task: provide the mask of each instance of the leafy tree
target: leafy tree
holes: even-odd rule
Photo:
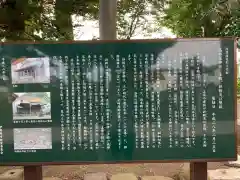
[[[150,33],[153,31],[157,31],[160,29],[154,29],[151,27],[147,27],[149,19],[147,17],[151,16],[154,19],[159,16],[159,15],[163,8],[165,1],[166,0],[120,0],[122,1],[118,1],[118,19],[117,23],[118,35],[120,39],[129,39],[131,38],[138,33],[144,34],[142,33],[146,32]],[[140,32],[136,32],[138,28]]]
[[[73,25],[71,17],[73,15],[79,15],[91,20],[98,20],[99,0],[87,0],[89,1],[81,0],[57,0],[53,1],[45,0],[26,0],[16,1],[21,3],[24,7],[18,5],[18,8],[12,8],[12,6],[6,5],[9,2],[16,2],[13,0],[4,0],[5,4],[0,4],[0,25],[0,39],[11,40],[54,40],[73,40],[73,28],[76,26],[81,26],[81,24]],[[122,0],[117,3],[118,9],[117,26],[118,34],[118,38],[129,39],[136,34],[136,31],[139,26],[142,34],[142,31],[152,29],[146,26],[148,19],[146,19],[146,15],[158,16],[159,13],[163,6],[163,0]],[[17,23],[14,22],[18,22],[21,26],[21,28],[16,28]],[[14,21],[9,17],[15,17]],[[10,14],[15,14],[15,16],[10,16]]]
[[[237,94],[240,94],[240,79],[238,79],[237,82]]]
[[[91,15],[91,17],[96,17],[97,8],[98,0],[87,0],[89,1],[81,0],[58,0],[54,1],[42,0],[23,0],[19,1],[13,0],[4,0],[0,5],[0,39],[13,40],[73,40],[73,28],[71,20],[71,15],[76,13],[80,15]],[[21,24],[21,28],[18,28],[17,24]]]
[[[0,6],[0,23],[1,27],[0,32],[0,37],[2,37],[5,32],[5,38],[7,38],[11,37],[12,39],[16,39],[21,36],[23,35],[24,29],[24,21],[27,17],[28,16],[24,13],[25,11],[25,6],[27,2],[26,0],[21,1],[7,0],[9,1],[3,0],[5,1],[1,1]]]
[[[222,30],[223,31],[219,31],[219,36],[234,36],[239,37],[240,35],[240,9],[239,11],[240,7],[240,1],[237,2],[239,3],[236,3],[234,8],[232,7],[229,12],[228,17],[228,22],[224,23],[226,24]],[[226,19],[225,21],[227,21]]]
[[[184,37],[199,37],[203,36],[207,37],[222,36],[240,36],[240,10],[239,12],[240,4],[239,0],[185,0],[171,0],[168,5],[163,11],[165,15],[161,16],[158,20],[160,26],[165,26],[171,29],[177,36]]]

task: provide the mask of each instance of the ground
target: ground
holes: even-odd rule
[[[119,165],[119,164],[114,165],[110,164],[111,165],[95,165],[63,166],[44,166],[43,168],[43,172],[44,176],[48,177],[52,177],[52,176],[61,178],[64,180],[75,180],[80,179],[87,173],[101,172],[105,172],[110,175],[110,174],[121,173],[126,173],[128,172],[136,174],[137,176],[148,175],[155,175],[170,176],[179,171],[181,167],[182,163],[154,163],[150,164],[144,163],[146,164],[123,164]],[[225,166],[224,167],[224,163],[218,163],[209,163],[208,166],[209,169],[225,168],[229,168]],[[17,167],[0,167],[0,173],[12,168],[19,168]]]

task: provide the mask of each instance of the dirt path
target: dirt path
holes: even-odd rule
[[[163,163],[165,164],[157,163],[146,164],[148,163],[144,164],[133,164],[111,165],[113,164],[107,165],[83,165],[75,166],[77,165],[71,166],[44,166],[43,169],[43,173],[45,177],[52,177],[52,176],[61,178],[64,180],[78,180],[82,178],[86,173],[103,172],[104,172],[110,175],[110,174],[121,173],[127,173],[127,172],[136,174],[137,176],[148,175],[155,175],[170,176],[179,171],[181,167],[182,163]],[[209,163],[208,166],[209,169],[227,168],[229,168],[223,165],[225,163]],[[20,168],[18,167],[0,167],[0,173],[12,168]]]

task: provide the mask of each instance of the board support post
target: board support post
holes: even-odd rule
[[[42,174],[42,166],[24,166],[24,180],[41,180],[43,179]]]
[[[194,162],[190,163],[190,180],[208,180],[207,166],[207,162]]]

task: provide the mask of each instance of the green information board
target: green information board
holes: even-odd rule
[[[131,41],[120,41],[104,42],[100,41],[64,43],[22,44],[0,44],[0,51],[0,143],[0,165],[14,164],[51,164],[82,163],[99,163],[152,161],[231,160],[236,158],[236,133],[235,129],[236,109],[236,100],[235,39],[180,39],[179,40]]]

